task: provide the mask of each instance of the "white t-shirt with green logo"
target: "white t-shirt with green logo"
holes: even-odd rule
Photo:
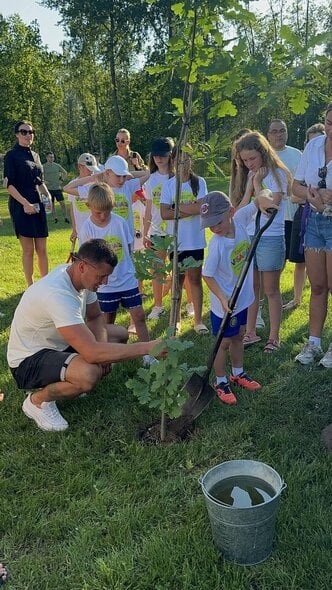
[[[166,235],[166,221],[161,218],[160,211],[160,203],[162,188],[165,182],[169,181],[169,174],[162,174],[157,171],[152,173],[145,185],[145,189],[146,199],[152,201],[151,214],[151,225],[148,234],[149,236],[154,235],[162,236]]]
[[[107,284],[99,287],[97,292],[107,292],[109,293],[129,290],[137,287],[138,283],[135,274],[134,266],[129,248],[133,241],[133,236],[130,232],[127,222],[118,215],[112,212],[109,223],[104,227],[100,227],[93,223],[90,216],[84,223],[79,234],[80,245],[90,239],[103,239],[107,241],[115,252],[118,258],[118,262],[112,274],[109,275]]]
[[[229,299],[235,286],[247,255],[250,245],[250,239],[247,230],[247,225],[253,215],[257,213],[257,209],[253,202],[248,205],[238,210],[234,215],[235,237],[229,238],[214,234],[209,243],[208,254],[204,264],[202,275],[214,278],[219,286]],[[239,295],[233,315],[234,315],[249,307],[254,300],[253,277],[253,266],[251,264]],[[210,309],[221,319],[224,315],[224,311],[219,300],[216,295],[210,292]]]
[[[178,229],[178,234],[179,252],[190,250],[198,250],[206,247],[205,234],[205,230],[200,228],[200,214],[184,218],[179,220]],[[180,203],[192,203],[199,199],[204,197],[208,192],[205,180],[199,176],[199,188],[197,198],[193,193],[189,182],[182,183],[180,198]],[[174,177],[164,183],[162,188],[161,201],[162,204],[171,205],[175,202],[176,182],[176,178]],[[173,235],[174,221],[170,219],[167,223],[167,235]]]

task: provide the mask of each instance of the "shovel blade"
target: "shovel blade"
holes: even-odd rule
[[[201,376],[196,373],[193,373],[188,382],[183,386],[183,390],[187,392],[189,396],[182,409],[181,415],[191,420],[196,419],[204,410],[215,395],[215,391],[207,381]]]

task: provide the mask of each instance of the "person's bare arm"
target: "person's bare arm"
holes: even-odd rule
[[[148,180],[150,176],[150,172],[147,170],[135,170],[130,172],[133,177],[139,179],[141,187],[142,187],[144,183]]]
[[[102,171],[100,172],[90,176],[82,177],[77,178],[71,181],[63,187],[63,190],[67,193],[76,196],[79,196],[78,189],[79,186],[83,186],[87,184],[92,184],[100,181],[102,176],[105,173]]]
[[[173,209],[171,205],[165,204],[160,204],[160,214],[163,220],[174,220],[175,218],[175,209]],[[190,216],[192,215],[190,213],[186,213],[180,210],[179,208],[179,218],[191,217]]]
[[[139,342],[131,344],[126,344],[102,342],[97,342],[96,338],[85,324],[74,325],[58,328],[59,332],[66,342],[78,352],[87,363],[94,364],[100,364],[123,361],[143,356],[147,354],[151,354],[154,348],[161,340],[153,340],[149,342]]]
[[[211,292],[216,295],[216,296],[219,300],[225,312],[231,311],[228,305],[228,298],[226,294],[221,289],[216,281],[213,277],[205,276],[203,274],[203,278]]]
[[[294,180],[292,186],[292,193],[293,197],[292,198],[292,202],[294,202],[293,199],[294,197],[299,199],[298,203],[303,204],[306,202],[307,198],[307,186],[303,185],[303,183],[298,180]]]

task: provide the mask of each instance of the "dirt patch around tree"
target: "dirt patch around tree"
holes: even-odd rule
[[[168,444],[183,441],[189,439],[193,434],[195,427],[193,421],[186,417],[180,416],[180,417],[172,420],[167,418],[166,437],[164,441],[161,441],[160,436],[160,421],[156,421],[138,431],[138,439],[146,444]]]

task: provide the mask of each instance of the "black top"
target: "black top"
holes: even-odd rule
[[[35,203],[40,202],[39,194],[36,187],[43,183],[43,169],[40,160],[39,155],[28,147],[24,147],[16,144],[13,149],[7,152],[4,159],[4,177],[7,178],[7,186],[13,185],[22,196],[26,198],[31,203]]]
[[[48,235],[46,218],[44,206],[41,200],[37,187],[43,183],[43,169],[40,160],[39,155],[28,147],[21,146],[17,143],[13,148],[6,153],[4,160],[4,176],[7,182],[7,187],[12,186],[30,203],[39,203],[40,211],[36,214],[30,216],[24,213],[23,206],[15,199],[9,195],[9,208],[11,216],[13,220],[17,236],[21,235],[28,237],[45,237]]]

